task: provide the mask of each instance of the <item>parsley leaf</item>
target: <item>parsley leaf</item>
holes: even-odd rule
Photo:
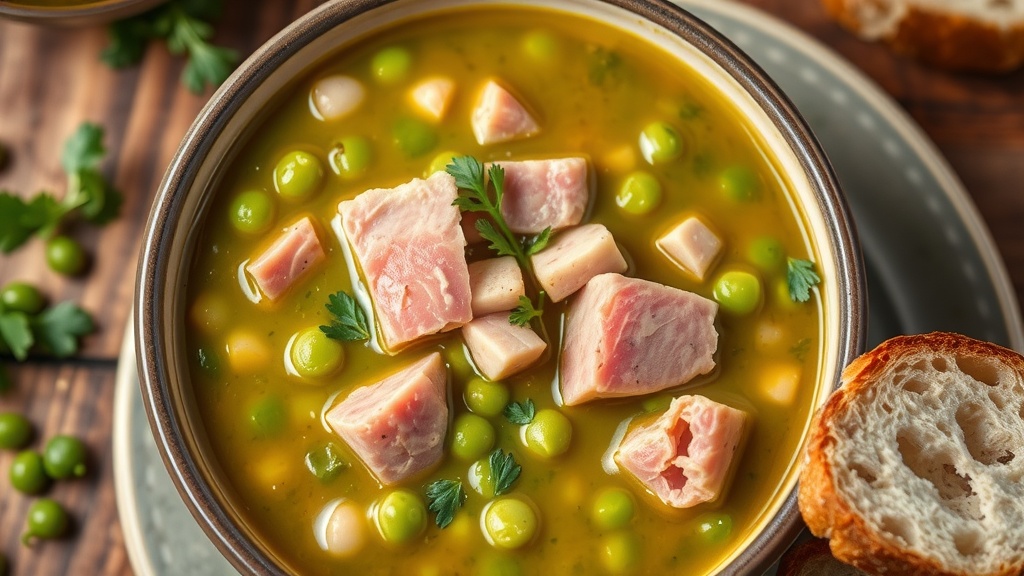
[[[106,151],[103,142],[103,129],[98,125],[84,122],[65,143],[61,158],[61,166],[68,175],[73,174],[83,169],[94,169],[99,165]]]
[[[29,323],[27,315],[20,312],[5,312],[0,315],[0,337],[16,359],[20,361],[26,358],[29,350],[35,342]]]
[[[812,342],[811,338],[805,337],[797,342],[789,349],[789,353],[797,360],[803,362],[808,352]]]
[[[465,499],[465,495],[461,481],[455,480],[441,479],[432,483],[426,487],[426,495],[429,501],[428,509],[436,513],[435,521],[436,525],[443,529],[451,523],[455,514],[462,505]]]
[[[511,451],[507,455],[500,448],[495,450],[490,454],[489,461],[491,475],[494,480],[494,496],[499,496],[508,492],[519,477],[522,469],[515,459]]]
[[[481,219],[477,221],[476,226],[482,237],[490,242],[490,247],[500,255],[513,255],[524,270],[531,270],[528,256],[520,242],[509,229],[501,212],[501,204],[503,196],[504,170],[499,164],[491,164],[487,171],[488,178],[485,179],[483,165],[477,159],[470,156],[454,157],[446,169],[453,177],[459,190],[459,195],[453,203],[464,212],[486,212],[492,220]]]
[[[535,415],[535,406],[531,399],[527,399],[524,403],[511,402],[506,406],[503,412],[504,416],[513,424],[525,425],[530,423],[533,419]]]
[[[84,311],[72,302],[65,301],[43,311],[31,321],[32,329],[40,345],[58,357],[68,357],[77,351],[79,338],[92,332],[95,328],[92,318]]]
[[[815,271],[813,262],[801,259],[787,258],[787,277],[788,289],[791,300],[795,302],[807,302],[810,298],[810,289],[814,286],[820,283],[821,279]]]
[[[308,451],[305,457],[305,463],[308,470],[322,482],[326,483],[334,479],[345,469],[350,465],[342,459],[338,449],[332,441]]]
[[[329,301],[325,308],[334,316],[330,325],[320,325],[320,330],[330,338],[343,341],[355,341],[364,340],[370,337],[368,322],[365,313],[352,296],[342,291],[329,295]]]
[[[545,248],[548,244],[550,240],[551,230],[550,226],[544,229],[541,233],[531,239],[526,240],[524,243],[524,247],[528,255],[532,255],[536,254]]]
[[[518,300],[519,304],[511,312],[509,318],[510,325],[525,326],[534,318],[539,318],[543,313],[543,309],[545,292],[541,291],[538,297],[539,307],[535,309],[532,302],[526,295],[521,295]]]

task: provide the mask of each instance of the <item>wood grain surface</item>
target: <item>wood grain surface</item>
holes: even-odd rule
[[[76,358],[65,361],[34,359],[16,366],[10,358],[1,358],[16,383],[13,393],[0,397],[0,410],[25,413],[37,427],[36,447],[56,433],[71,433],[85,440],[92,451],[92,473],[84,480],[58,483],[49,494],[64,504],[75,519],[72,537],[27,548],[19,543],[30,499],[12,490],[7,473],[13,455],[0,452],[0,551],[10,559],[12,575],[131,574],[114,498],[111,439],[113,393],[117,356],[131,304],[137,255],[151,200],[177,145],[210,93],[194,96],[178,85],[182,62],[157,44],[150,47],[140,66],[121,71],[108,70],[97,58],[107,41],[104,28],[50,29],[0,21],[0,141],[11,153],[7,168],[0,172],[0,188],[26,194],[45,189],[63,194],[65,183],[58,159],[64,141],[83,120],[104,125],[109,154],[101,169],[126,196],[121,218],[101,230],[84,226],[71,232],[94,258],[89,275],[68,280],[48,270],[43,261],[43,246],[35,239],[11,255],[0,255],[0,286],[15,279],[36,283],[52,301],[73,300],[93,314],[99,326]],[[988,226],[1010,273],[1019,300],[1024,292],[1024,70],[998,77],[947,74],[896,56],[883,46],[862,42],[832,23],[814,0],[750,0],[746,1],[797,26],[853,62],[904,107],[932,139],[961,178]],[[217,26],[216,42],[248,54],[283,27],[318,3],[312,0],[227,0],[224,16]]]

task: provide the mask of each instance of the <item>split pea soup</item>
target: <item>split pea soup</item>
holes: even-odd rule
[[[534,8],[463,9],[403,22],[337,53],[288,88],[233,153],[205,215],[187,290],[187,342],[195,401],[231,506],[285,569],[306,574],[711,574],[752,539],[789,476],[813,403],[822,360],[822,305],[815,265],[817,254],[791,188],[766,143],[715,86],[646,40],[589,20]],[[523,270],[528,307],[543,311],[524,323],[547,344],[544,353],[523,370],[499,379],[485,377],[457,327],[385,351],[364,273],[339,224],[338,204],[375,188],[392,188],[446,169],[456,157],[472,157],[483,163],[574,157],[586,158],[587,206],[578,224],[601,224],[625,260],[624,275],[691,292],[717,303],[715,369],[683,384],[647,394],[564,405],[559,390],[564,326],[575,296],[556,302],[546,299],[529,269]],[[731,464],[730,481],[716,500],[681,510],[668,507],[616,465],[612,457],[626,429],[656,419],[681,395],[699,395],[746,413],[747,433]],[[328,423],[325,414],[351,394],[434,354],[443,358],[448,415],[440,462],[397,482],[382,483]],[[298,222],[307,222],[323,254],[291,265],[297,276],[273,294],[254,280],[250,265]],[[474,127],[482,88],[493,80],[506,89],[536,125],[507,139],[482,142]],[[693,216],[718,240],[719,247],[700,274],[659,246],[657,241]],[[495,257],[495,251],[471,238],[464,252],[469,263]],[[435,78],[446,80],[435,98],[415,98],[416,88]],[[512,235],[529,248],[545,234]],[[553,243],[572,226],[549,234]]]

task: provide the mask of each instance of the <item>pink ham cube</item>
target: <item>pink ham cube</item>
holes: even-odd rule
[[[702,503],[715,501],[724,491],[731,464],[736,458],[736,452],[743,437],[747,413],[699,396],[682,396],[673,400],[668,410],[653,423],[632,428],[622,440],[614,456],[615,460],[620,467],[631,474],[666,505],[676,508],[689,508]]]
[[[401,481],[435,465],[442,459],[444,441],[448,426],[447,371],[439,353],[435,352],[374,384],[358,388],[326,413],[325,418],[331,429],[343,439],[380,482],[386,485]]]
[[[458,195],[454,180],[448,173],[438,171],[425,180],[417,179],[392,189],[372,189],[338,205],[344,232],[361,267],[373,301],[380,333],[388,351],[397,351],[420,337],[456,328],[472,319],[469,273],[464,254],[465,241],[461,227],[459,209],[451,204]]]
[[[547,345],[529,326],[519,326],[509,323],[509,312],[500,312],[475,319],[462,328],[463,337],[475,364],[488,379],[495,380],[513,375],[532,365],[543,353]]]
[[[586,159],[581,156],[555,159],[500,162],[500,166],[504,169],[503,194],[501,212],[512,232],[523,234],[538,234],[549,227],[553,230],[558,230],[579,224],[583,219],[590,198],[587,180],[588,167]]]
[[[537,122],[520,102],[504,88],[493,80],[489,80],[484,86],[477,104],[472,113],[471,122],[473,131],[477,141],[480,145],[499,143],[531,136],[539,132],[540,128]]]
[[[434,77],[423,81],[413,87],[409,95],[415,105],[424,115],[433,120],[441,120],[445,116],[453,97],[456,85],[452,79],[445,77]]]
[[[517,306],[519,297],[525,295],[525,287],[522,272],[515,258],[511,256],[504,256],[479,261],[469,264],[470,285],[472,296],[471,306],[475,318],[483,316],[494,312],[509,311]]]
[[[610,232],[601,224],[586,224],[566,231],[556,236],[545,249],[532,256],[531,260],[536,278],[552,301],[558,302],[579,290],[592,278],[600,274],[614,272],[620,273],[626,271],[627,265]]]
[[[684,270],[692,274],[699,280],[703,280],[707,271],[717,258],[723,247],[722,241],[705,223],[695,216],[687,218],[667,233],[656,240],[655,244],[666,256]]]
[[[561,392],[564,405],[576,405],[599,398],[644,395],[682,384],[697,376],[710,372],[715,366],[714,356],[718,337],[714,322],[718,307],[717,303],[692,293],[641,279],[629,278],[616,274],[603,274],[593,278],[578,294],[568,311],[561,365]]]
[[[271,301],[276,300],[309,271],[324,260],[326,256],[310,217],[305,217],[289,227],[272,243],[270,247],[245,266],[245,270],[253,279],[263,294]]]

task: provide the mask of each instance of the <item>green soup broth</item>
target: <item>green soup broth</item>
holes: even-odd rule
[[[701,573],[712,571],[750,535],[787,479],[816,394],[822,332],[819,295],[799,305],[785,296],[785,256],[814,259],[806,228],[767,146],[712,85],[641,38],[589,21],[532,9],[462,10],[404,23],[344,50],[292,85],[236,152],[207,211],[188,287],[187,346],[192,357],[191,376],[200,416],[235,509],[274,556],[295,572],[323,574],[502,574]],[[370,516],[393,487],[382,488],[340,438],[326,429],[321,416],[337,398],[437,349],[449,360],[451,417],[468,412],[463,391],[474,374],[465,360],[458,331],[430,339],[391,357],[359,342],[345,343],[341,368],[324,377],[300,378],[286,369],[287,346],[294,333],[329,322],[327,295],[354,287],[333,224],[338,202],[375,187],[390,187],[425,175],[434,156],[446,150],[475,156],[482,161],[585,155],[589,160],[592,201],[586,220],[606,225],[631,264],[628,274],[713,297],[716,278],[728,269],[752,272],[762,283],[761,302],[751,314],[718,314],[717,370],[682,387],[646,397],[595,401],[576,407],[558,407],[552,391],[557,382],[558,345],[565,304],[547,303],[543,320],[551,351],[534,367],[504,381],[513,401],[533,400],[537,409],[558,408],[572,423],[572,442],[565,454],[545,460],[526,449],[520,428],[499,415],[485,417],[495,429],[495,446],[514,453],[523,473],[511,493],[529,498],[537,512],[536,534],[529,545],[510,553],[487,543],[480,516],[490,499],[475,492],[467,482],[472,464],[447,455],[439,467],[400,486],[423,497],[425,485],[438,478],[463,479],[468,498],[450,526],[440,530],[431,519],[422,535],[400,545],[384,542]],[[621,423],[647,411],[662,411],[670,398],[685,393],[702,395],[750,412],[753,424],[727,493],[716,503],[671,513],[620,474],[610,474],[601,463]],[[266,246],[278,230],[305,214],[314,217],[328,260],[271,305],[249,301],[238,278],[240,266]],[[468,123],[477,89],[491,77],[499,78],[526,102],[543,127],[537,137],[480,147]],[[724,239],[724,253],[703,282],[683,272],[654,247],[655,239],[690,213],[700,214]],[[396,124],[416,116],[407,99],[408,89],[420,79],[442,74],[456,81],[455,99],[426,149],[411,155],[395,141]],[[366,511],[363,546],[353,558],[340,558],[321,549],[313,530],[323,506],[340,498]],[[315,118],[310,109],[310,90],[316,80],[338,72],[360,80],[368,95],[356,113],[332,123]],[[325,170],[319,188],[302,201],[284,201],[274,194],[274,170],[281,157],[298,149],[320,159]],[[232,226],[234,198],[250,190],[269,192],[276,205],[256,215],[274,221],[269,232],[255,233]],[[646,171],[662,185],[656,207],[635,213],[621,208],[615,200],[627,176]],[[617,486],[633,494],[635,511],[613,529],[603,528],[590,513],[599,494]],[[370,162],[360,174],[340,176],[330,168],[331,149],[350,136],[369,142]],[[655,121],[670,124],[678,138],[660,162],[646,162],[639,146],[640,133]],[[374,75],[374,58],[397,47],[410,57],[388,73],[386,84]],[[321,451],[316,460],[322,469],[327,446],[343,464],[317,475],[306,465],[307,453]],[[773,400],[764,383],[788,379],[796,388],[792,398]],[[486,249],[472,247],[469,258],[485,257]]]

